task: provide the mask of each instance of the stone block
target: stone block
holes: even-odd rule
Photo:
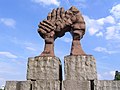
[[[39,80],[43,79],[48,80],[62,80],[62,71],[60,59],[56,57],[46,57],[38,56],[40,57],[30,58],[28,59],[28,63],[27,76],[27,80]]]
[[[63,84],[62,90],[91,90],[90,83],[89,81],[84,81],[70,80],[67,80],[63,81],[63,82],[62,86]]]
[[[79,56],[66,56],[64,60],[65,66],[64,64],[65,68],[65,79],[68,80],[79,80],[77,81],[82,80],[80,81],[87,80],[97,80],[97,74],[96,65],[96,61],[92,55],[83,55]]]
[[[38,80],[33,82],[32,90],[61,90],[60,87],[61,89],[61,85],[59,80]]]
[[[17,81],[6,81],[5,90],[17,90]]]
[[[94,82],[94,86],[95,90],[120,90],[120,81],[108,80],[95,80]]]
[[[31,82],[29,81],[7,81],[5,86],[5,90],[31,90]]]

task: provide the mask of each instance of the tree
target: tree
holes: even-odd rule
[[[115,79],[113,80],[120,80],[120,72],[116,71],[115,74]]]

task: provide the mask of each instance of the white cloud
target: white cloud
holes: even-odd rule
[[[59,6],[60,4],[61,3],[57,0],[31,0],[34,2],[40,4],[50,5],[54,5]]]
[[[101,32],[100,32],[96,34],[97,37],[101,37],[99,36],[103,37],[103,33]]]
[[[118,5],[113,6],[111,10],[110,9],[110,13],[117,19],[120,19],[120,4],[116,4]]]
[[[110,71],[110,74],[113,78],[115,75],[115,71]]]
[[[98,73],[97,75],[99,80],[103,79],[102,75]]]
[[[115,24],[115,19],[110,15],[104,18],[97,19],[96,21],[98,24],[99,25],[103,25],[108,23],[109,24]]]
[[[120,28],[119,30],[120,26],[110,26],[112,27],[107,27],[106,29],[106,33],[105,34],[107,35],[104,37],[108,40],[113,40],[111,39],[116,40],[120,40]]]
[[[102,32],[104,28],[104,25],[107,24],[115,24],[115,21],[113,17],[112,16],[108,16],[104,18],[96,19],[92,19],[87,16],[84,15],[84,16],[86,23],[87,28],[90,35],[102,36],[103,35]],[[97,35],[95,34],[99,34],[98,33],[102,35]]]
[[[88,27],[89,34],[92,35],[96,34],[99,30],[99,28],[93,27],[89,28]]]
[[[115,24],[115,20],[111,15],[106,17],[105,16],[104,21],[105,23],[114,24]]]
[[[3,56],[9,58],[17,58],[17,56],[9,52],[0,52],[0,56]]]
[[[89,17],[84,15],[84,17],[86,24],[87,29],[90,35],[94,35],[97,31],[98,32],[99,29],[97,28],[99,28],[97,24],[96,26],[96,23],[94,19],[90,19]]]
[[[94,35],[98,37],[103,36],[101,37],[105,37],[106,40],[116,40],[116,41],[120,40],[120,28],[119,30],[120,26],[120,19],[119,21],[120,17],[120,4],[113,6],[111,10],[110,11],[110,15],[107,16],[102,18],[97,19],[93,19],[87,16],[84,16],[86,23],[87,29],[90,35]]]
[[[14,61],[10,59],[9,60],[9,61],[6,60],[5,62],[5,60],[0,62],[0,75],[2,75],[4,77],[3,75],[5,74],[12,75],[21,75],[20,71],[19,73],[21,65],[23,68],[24,66],[18,63],[20,62],[16,60],[17,61]],[[17,73],[12,73],[15,72]],[[23,63],[25,62],[21,62]],[[6,63],[6,61],[7,61],[7,62]],[[26,64],[24,64],[24,65],[25,65]],[[18,70],[19,70],[19,71],[18,72]]]
[[[0,77],[0,89],[4,89],[3,88],[5,84],[5,79]]]
[[[114,80],[115,75],[115,71],[109,71],[107,72],[103,72],[98,74],[98,79],[103,80]]]
[[[37,43],[27,41],[21,40],[15,37],[12,39],[11,38],[11,42],[18,45],[26,50],[34,51],[36,52],[30,52],[35,54],[39,52],[40,52],[41,49],[39,48],[44,48],[43,45],[40,44],[40,45]],[[21,44],[21,42],[22,42],[22,43]]]
[[[4,90],[5,86],[6,85],[2,85],[0,89]]]
[[[0,22],[9,27],[15,28],[16,22],[14,19],[10,18],[2,18],[1,17]]]
[[[105,72],[103,73],[104,77],[112,77],[114,80],[115,72],[116,71],[108,71],[110,72]]]
[[[115,31],[115,27],[107,27],[106,30],[107,28],[106,35],[106,39],[109,40],[107,39],[112,39],[114,36]]]
[[[36,49],[31,47],[26,47],[26,49],[32,51],[36,51]]]
[[[110,54],[119,53],[116,51],[111,51],[106,48],[100,47],[96,47],[94,50],[94,51],[99,52]]]

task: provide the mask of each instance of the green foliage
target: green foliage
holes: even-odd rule
[[[120,80],[120,72],[116,71],[115,76],[115,80]]]
[[[117,76],[116,76],[115,80],[120,80],[120,75],[119,75]]]

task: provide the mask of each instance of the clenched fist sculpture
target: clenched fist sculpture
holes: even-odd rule
[[[54,51],[54,44],[55,38],[56,40],[59,36],[60,37],[64,36],[66,32],[70,32],[73,38],[72,42],[71,51],[70,55],[81,55],[85,54],[81,47],[80,43],[80,39],[82,39],[82,38],[85,33],[85,23],[83,18],[80,12],[76,7],[72,6],[69,10],[65,11],[64,8],[61,8],[53,9],[51,13],[48,14],[47,19],[42,21],[38,26],[39,26],[38,32],[40,35],[45,41],[44,51],[42,52],[40,56],[55,56]]]

